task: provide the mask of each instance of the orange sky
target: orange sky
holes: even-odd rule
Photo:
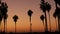
[[[30,8],[33,12],[32,19],[32,31],[35,32],[40,32],[44,31],[43,23],[42,22],[40,18],[41,15],[44,14],[40,8],[38,7],[40,7],[39,3],[40,5],[40,0],[2,0],[5,1],[8,5],[8,17],[7,24],[8,22],[7,31],[10,32],[12,31],[13,33],[15,31],[14,28],[15,27],[14,22],[12,18],[15,14],[18,15],[19,18],[17,22],[17,26],[16,29],[17,27],[17,32],[29,32],[30,31],[30,27],[29,23],[30,25],[29,19],[29,15],[28,17],[27,12]],[[50,19],[52,24],[51,25],[52,29],[51,27],[51,30],[54,31],[58,28],[56,28],[55,18],[54,20],[53,15],[55,8],[55,2],[54,4],[53,0],[45,0],[48,1],[50,3],[52,8],[51,7],[50,14]],[[2,21],[2,27],[3,26],[3,22]],[[49,24],[49,19],[48,22]],[[2,28],[3,31],[3,27]],[[47,12],[47,14],[48,14],[48,13]],[[47,15],[47,17],[48,17],[48,16]],[[49,25],[48,26],[49,28]]]

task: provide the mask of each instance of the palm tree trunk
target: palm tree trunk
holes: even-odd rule
[[[4,34],[5,32],[5,18],[4,20]]]
[[[45,11],[45,23],[46,27],[45,32],[48,32],[47,22],[47,18],[46,13]]]
[[[56,7],[57,10],[57,3],[55,3]],[[59,23],[58,25],[58,31],[59,29]],[[56,28],[57,26],[57,21],[56,23]]]
[[[0,29],[0,34],[2,32],[1,29]],[[0,28],[1,28],[1,21],[0,23]]]
[[[32,28],[31,17],[30,18],[30,32],[32,32]]]
[[[58,16],[58,21],[59,31],[60,33],[60,16]]]
[[[45,29],[44,19],[43,21],[44,31]]]
[[[16,32],[16,21],[15,23],[15,34]]]
[[[56,18],[55,17],[56,27],[57,30],[55,31],[58,32],[58,26]]]
[[[55,3],[56,5],[56,9],[57,7],[57,3]]]
[[[6,34],[7,32],[7,19],[6,21]]]
[[[49,15],[49,21],[50,31],[51,33],[51,27],[50,16],[50,12]]]

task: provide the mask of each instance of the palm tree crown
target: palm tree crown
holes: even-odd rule
[[[40,19],[43,21],[45,17],[43,16],[45,15],[41,15]]]
[[[54,0],[56,4],[57,2],[60,6],[60,0]]]
[[[54,14],[57,16],[59,16],[60,14],[60,8],[57,7]]]
[[[28,12],[29,17],[30,15],[31,17],[33,13],[30,9]]]
[[[44,25],[44,17],[45,19],[44,15],[41,15],[40,18],[43,22]]]
[[[13,17],[15,23],[16,21],[17,23],[18,16],[16,15]]]
[[[45,1],[43,0],[41,0],[41,5],[40,3],[41,6],[40,7],[43,11],[45,13],[47,9],[47,5]]]
[[[46,6],[48,13],[50,11],[51,7],[51,5],[47,2],[46,1]]]

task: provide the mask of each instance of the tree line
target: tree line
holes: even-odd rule
[[[40,16],[41,21],[42,19],[43,25],[44,25],[44,19],[45,19],[45,26],[44,29],[45,29],[45,32],[48,32],[48,27],[47,24],[48,22],[47,22],[47,15],[46,15],[46,12],[48,12],[48,15],[49,15],[49,25],[50,25],[50,32],[51,32],[50,11],[51,10],[51,5],[48,2],[45,2],[44,0],[41,0],[40,9],[43,11],[44,14],[45,14]],[[8,6],[6,2],[1,2],[2,0],[0,0],[0,26],[2,22],[2,19],[4,21],[4,32],[7,32],[7,18],[8,18],[8,14],[7,13],[8,12]],[[54,0],[56,8],[54,13],[53,16],[55,19],[58,18],[58,27],[59,29],[57,30],[57,32],[60,32],[60,7],[56,6],[59,5],[60,6],[60,0]],[[31,23],[31,17],[32,17],[33,11],[29,9],[27,13],[29,17],[30,20],[30,32],[32,32],[32,23]],[[15,15],[12,17],[15,23],[15,33],[16,33],[16,23],[19,18],[18,17],[17,15]],[[6,25],[6,30],[5,30],[5,25]],[[0,31],[1,33],[2,31]],[[45,15],[45,16],[44,15]],[[5,24],[6,23],[6,24]],[[1,27],[0,28],[1,28]]]

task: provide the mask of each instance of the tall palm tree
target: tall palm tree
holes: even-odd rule
[[[41,15],[40,18],[43,22],[43,26],[44,24],[44,17],[45,19],[44,15]]]
[[[40,7],[43,11],[45,15],[45,21],[46,27],[45,31],[47,32],[48,30],[47,23],[47,19],[46,10],[47,10],[46,6],[47,6],[45,1],[43,0],[41,0],[41,5],[40,3],[41,6]]]
[[[1,26],[2,17],[0,14],[0,24]]]
[[[6,34],[7,32],[7,21],[8,15],[7,13],[4,17],[6,24]]]
[[[16,32],[16,24],[18,17],[19,16],[15,15],[14,14],[13,19],[15,23],[15,34]]]
[[[51,32],[51,27],[50,18],[50,14],[51,6],[47,1],[46,3],[46,7],[49,15],[49,20],[50,30]]]
[[[57,8],[57,4],[60,5],[60,0],[54,0],[56,5]]]
[[[41,15],[40,18],[42,21],[44,26],[44,17],[45,19],[44,15]],[[45,30],[45,27],[44,28]]]
[[[56,17],[56,12],[54,12],[53,16],[55,19],[56,24],[56,28],[57,28],[57,24]],[[58,31],[58,30],[59,29],[55,30]]]
[[[5,31],[5,24],[6,16],[8,11],[8,7],[6,3],[2,2],[1,7],[2,14],[4,22],[4,33]]]
[[[58,12],[58,7],[57,4],[60,6],[60,0],[54,0],[55,1],[55,5],[56,5],[56,10],[55,10],[56,16],[58,16],[57,13]],[[59,27],[59,19],[58,19],[58,27]],[[59,18],[59,17],[58,17]],[[60,29],[60,28],[59,29]]]
[[[60,32],[60,8],[57,7],[55,11],[54,16],[55,18],[58,17],[58,27]]]
[[[28,12],[28,16],[30,17],[30,32],[32,32],[32,27],[31,29],[32,24],[31,21],[31,17],[33,13],[30,9]]]
[[[0,26],[1,26],[2,18],[1,7],[1,1],[3,0],[0,0]],[[0,27],[0,28],[1,28],[2,27]],[[1,32],[1,31],[0,30],[0,32]]]
[[[58,18],[58,22],[59,32],[60,30],[60,8],[57,7],[55,11],[56,15]]]
[[[1,28],[2,19],[2,15],[0,13],[0,28]],[[0,33],[2,32],[0,29]]]

